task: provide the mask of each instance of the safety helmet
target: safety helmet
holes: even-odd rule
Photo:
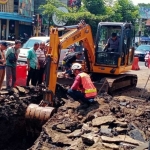
[[[78,63],[74,63],[71,68],[72,70],[81,69],[82,67],[82,65]]]

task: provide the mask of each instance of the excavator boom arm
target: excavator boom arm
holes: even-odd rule
[[[90,62],[90,68],[92,71],[92,65],[95,58],[94,55],[95,54],[94,43],[90,26],[82,22],[81,21],[78,25],[72,26],[68,26],[60,28],[56,28],[52,27],[50,30],[50,43],[49,50],[47,54],[48,61],[47,68],[47,77],[46,82],[47,90],[51,92],[48,93],[55,93],[56,86],[57,80],[57,72],[59,61],[60,54],[61,50],[62,50],[75,43],[81,41],[83,41],[84,48],[88,50],[88,55]],[[69,31],[67,32],[60,37],[59,36],[58,32],[63,30],[65,31]],[[49,97],[51,98],[47,101],[51,101],[52,103],[52,96],[46,96],[47,98]]]

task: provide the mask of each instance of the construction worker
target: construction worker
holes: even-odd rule
[[[81,68],[82,68],[81,64],[77,63],[74,63],[71,68],[71,69],[73,73],[76,77],[74,82],[70,89],[68,89],[68,95],[72,97],[75,100],[80,100],[85,103],[89,104],[94,102],[94,98],[96,97],[97,93],[97,91],[91,80],[89,75],[86,73],[82,72]]]
[[[71,53],[66,56],[63,60],[63,66],[65,67],[65,71],[64,74],[72,75],[70,74],[72,73],[70,67],[71,69],[72,64],[77,60],[75,59],[81,59],[79,58],[83,55],[82,54],[81,52],[76,52],[78,53]]]
[[[64,58],[68,55],[72,53],[74,53],[74,49],[72,48],[71,48],[65,53],[65,57]]]

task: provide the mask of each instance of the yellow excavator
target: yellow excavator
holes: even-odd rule
[[[56,84],[67,84],[65,83],[73,80],[61,78],[57,78],[57,73],[60,54],[62,50],[75,43],[82,41],[84,48],[84,59],[82,63],[84,71],[90,74],[93,81],[98,90],[104,85],[104,81],[107,86],[107,92],[113,92],[120,89],[129,87],[136,86],[137,82],[137,75],[133,74],[124,74],[131,69],[134,56],[134,46],[133,48],[134,40],[134,29],[131,23],[113,22],[99,22],[97,32],[95,43],[94,43],[92,35],[91,27],[83,21],[82,21],[76,25],[60,27],[60,28],[55,27],[51,27],[50,32],[50,40],[49,49],[47,53],[47,57],[46,80],[46,90],[44,94],[43,100],[45,105],[45,101],[49,102],[49,107],[48,105],[43,107],[43,102],[39,105],[34,104],[30,104],[27,109],[26,114],[26,118],[31,118],[29,119],[36,118],[42,120],[47,120],[53,114],[54,110],[53,104],[53,100],[55,93],[56,88]],[[117,50],[113,50],[109,47],[105,48],[107,41],[111,36],[112,33],[116,33],[119,40],[119,45]],[[62,36],[58,36],[60,31],[66,32]]]

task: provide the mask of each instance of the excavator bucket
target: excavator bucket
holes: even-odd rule
[[[40,132],[42,127],[55,112],[55,108],[53,107],[49,107],[45,106],[43,107],[36,104],[31,104],[27,107],[25,115],[26,121],[26,131],[27,135],[33,135],[31,136],[38,135]]]
[[[36,104],[30,104],[27,109],[26,112],[25,116],[27,120],[28,119],[35,119],[43,121],[47,121],[54,113],[55,112],[55,108],[53,107],[42,107]]]

